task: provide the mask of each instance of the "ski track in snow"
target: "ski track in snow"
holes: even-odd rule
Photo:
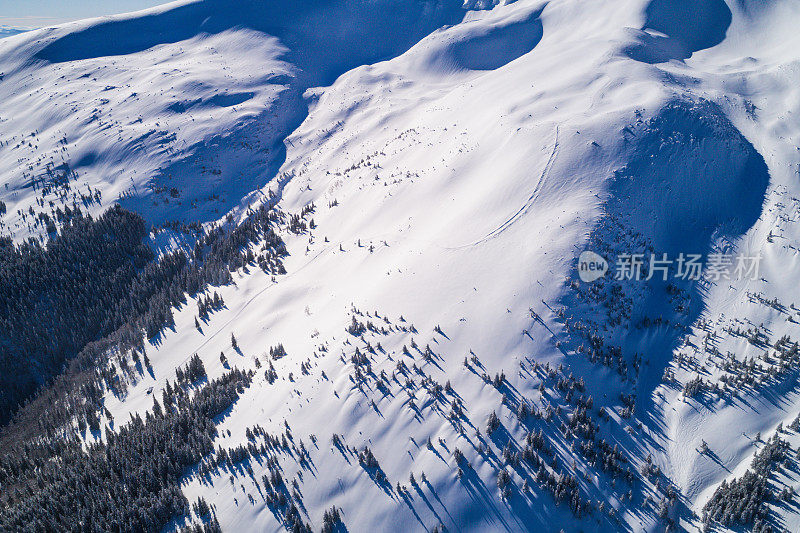
[[[536,185],[526,201],[514,214],[493,230],[481,238],[471,243],[455,247],[448,247],[445,249],[456,250],[478,246],[496,237],[506,230],[520,218],[524,216],[534,204],[538,198],[543,184],[547,178],[557,155],[558,149],[558,133],[559,127],[557,124],[555,131],[552,150],[545,166],[537,181]]]

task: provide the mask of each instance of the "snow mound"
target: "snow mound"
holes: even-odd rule
[[[651,241],[657,250],[669,253],[708,253],[715,239],[725,237],[732,240],[745,233],[761,215],[769,179],[768,168],[762,156],[729,121],[716,104],[706,101],[694,102],[676,100],[666,104],[653,119],[625,131],[624,135],[635,146],[627,164],[616,172],[612,190],[613,198],[607,209]]]
[[[493,25],[478,24],[476,23],[459,25],[446,31],[447,44],[437,47],[437,51],[431,61],[435,68],[463,70],[492,70],[497,69],[532,51],[541,40],[543,35],[543,27],[540,17],[542,10],[538,9],[502,20]]]
[[[645,22],[639,35],[639,42],[626,50],[631,58],[648,63],[657,63],[675,59],[684,59],[690,57],[695,52],[716,46],[724,40],[732,19],[732,14],[724,0],[651,0],[645,11]]]

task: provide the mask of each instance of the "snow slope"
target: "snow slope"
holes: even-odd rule
[[[39,211],[36,194],[47,203],[61,197],[96,212],[115,200],[141,212],[154,224],[216,220],[273,177],[286,155],[282,140],[304,119],[308,105],[301,95],[306,88],[329,83],[351,67],[397,55],[440,24],[457,22],[464,12],[457,4],[391,2],[301,3],[279,9],[263,2],[242,2],[233,10],[220,1],[183,1],[139,13],[73,23],[9,38],[0,45],[0,61],[3,65],[3,133],[0,160],[6,186],[1,199],[9,206],[3,221],[16,240],[42,232],[17,212]],[[330,18],[339,21],[336,31],[317,31]],[[72,181],[69,190],[59,185],[66,178]]]
[[[723,373],[715,362],[761,356],[766,350],[724,330],[763,325],[771,344],[784,335],[797,336],[798,5],[791,1],[521,0],[504,6],[452,2],[305,2],[267,6],[252,1],[227,10],[221,2],[175,3],[155,10],[103,20],[91,20],[0,40],[3,199],[6,229],[17,239],[42,232],[17,213],[45,208],[36,203],[47,183],[58,182],[59,172],[76,173],[69,187],[46,187],[45,200],[93,191],[85,205],[96,212],[115,201],[142,213],[152,223],[209,221],[242,216],[270,190],[280,196],[279,209],[296,214],[313,202],[315,228],[298,236],[286,230],[287,274],[277,278],[247,268],[218,290],[227,305],[195,330],[193,301],[175,313],[176,327],[147,348],[154,375],[144,375],[120,399],[109,394],[106,405],[116,421],[150,408],[174,370],[198,352],[213,378],[227,365],[255,369],[280,342],[288,355],[273,361],[279,379],[270,384],[261,366],[255,382],[222,421],[217,446],[238,447],[256,423],[275,435],[289,426],[308,454],[303,462],[295,452],[279,453],[285,480],[297,479],[304,519],[318,527],[331,504],[340,507],[348,530],[430,529],[441,522],[448,530],[663,530],[656,503],[672,484],[680,496],[668,512],[680,529],[699,530],[699,513],[720,482],[744,473],[757,447],[754,434],[767,436],[796,417],[800,404],[796,369],[788,369],[739,394],[685,398],[681,388],[695,376],[717,379]],[[680,308],[666,295],[663,282],[626,284],[603,301],[577,281],[576,258],[586,248],[611,255],[651,249],[665,253],[707,253],[722,249],[763,256],[759,279],[709,281],[679,286]],[[269,469],[265,461],[188,477],[183,491],[213,503],[223,529],[231,531],[283,529],[256,482]],[[658,484],[639,479],[631,488],[579,453],[558,427],[572,407],[554,377],[582,379],[596,411],[603,406],[610,414],[598,434],[618,448],[636,473],[650,457],[666,476]],[[576,475],[582,494],[606,508],[579,519],[534,482],[535,470],[513,469],[511,498],[502,498],[497,477],[505,447],[522,448],[529,430],[543,429],[563,471]],[[588,325],[607,345],[618,345],[623,365],[591,363],[584,352]],[[776,523],[792,531],[800,528],[797,506],[773,505]],[[377,478],[352,449],[370,446],[388,481]],[[541,411],[553,406],[555,423],[514,414],[521,403]],[[371,372],[359,386],[353,355],[369,353]],[[453,452],[458,447],[471,465],[459,479]],[[785,470],[777,482],[800,488],[796,471]],[[503,427],[488,435],[485,422],[493,410]],[[370,320],[376,327],[353,335],[349,325]],[[465,414],[456,422],[448,414],[456,397]],[[505,372],[506,381],[496,388],[483,377]],[[628,418],[622,395],[634,394],[635,407]],[[452,386],[444,402],[432,382]],[[673,370],[675,381],[662,380],[665,369]],[[712,454],[696,450],[706,441]]]

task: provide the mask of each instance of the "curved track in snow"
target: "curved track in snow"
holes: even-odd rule
[[[507,219],[483,237],[471,243],[454,247],[448,247],[445,249],[454,250],[463,249],[480,245],[498,236],[506,230],[524,215],[527,213],[539,196],[543,185],[549,174],[558,152],[559,144],[558,140],[559,132],[559,126],[557,125],[555,131],[552,151],[544,168],[533,190],[523,205]]]

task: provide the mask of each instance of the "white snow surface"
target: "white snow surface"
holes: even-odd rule
[[[250,369],[280,342],[289,354],[274,362],[279,379],[267,384],[263,370],[221,422],[217,446],[246,444],[245,429],[256,424],[278,434],[286,421],[309,450],[312,466],[302,472],[303,519],[318,527],[331,504],[341,508],[349,531],[428,530],[440,522],[450,530],[570,531],[659,530],[664,527],[642,502],[623,502],[607,475],[579,458],[562,439],[559,454],[592,499],[611,501],[619,519],[577,518],[540,488],[504,501],[497,487],[494,459],[479,456],[473,427],[461,436],[416,382],[416,414],[399,386],[386,395],[354,386],[350,356],[366,344],[346,331],[355,308],[372,316],[358,318],[394,328],[388,335],[365,334],[376,351],[372,371],[392,373],[412,339],[441,357],[415,363],[440,384],[450,381],[474,427],[484,431],[488,414],[495,410],[512,440],[522,442],[527,431],[494,388],[462,363],[472,350],[490,376],[504,370],[513,393],[540,407],[559,399],[539,391],[541,377],[526,370],[530,360],[564,366],[584,380],[598,407],[621,408],[619,392],[638,394],[636,413],[601,426],[603,437],[628,452],[638,470],[648,453],[679,489],[684,510],[676,516],[679,529],[700,530],[700,509],[722,481],[742,474],[751,463],[756,432],[766,437],[800,411],[797,375],[730,401],[684,399],[680,389],[716,356],[702,348],[706,325],[764,325],[772,340],[800,334],[796,320],[747,296],[758,293],[786,304],[800,302],[798,283],[800,124],[800,5],[793,0],[681,1],[521,0],[508,4],[397,0],[333,0],[322,2],[179,2],[134,14],[73,23],[0,39],[0,198],[7,206],[3,231],[18,240],[42,234],[18,213],[40,209],[41,188],[64,172],[77,172],[69,192],[54,187],[45,199],[100,190],[101,196],[85,205],[98,214],[115,201],[142,214],[152,225],[175,221],[210,223],[231,212],[240,218],[272,190],[285,213],[296,213],[313,201],[316,229],[302,235],[282,232],[290,253],[286,275],[272,278],[254,267],[239,271],[232,285],[216,288],[227,305],[198,330],[193,327],[197,307],[192,300],[175,314],[176,326],[147,348],[154,372],[132,385],[123,399],[108,395],[105,405],[119,422],[148,409],[176,368],[198,352],[212,378],[224,372],[220,351],[232,366]],[[638,380],[625,380],[572,349],[554,310],[570,304],[577,256],[602,230],[603,213],[615,214],[665,252],[724,249],[763,257],[758,280],[719,280],[693,292],[699,310],[688,318],[686,335],[628,327],[614,333],[628,354],[641,353],[646,361]],[[283,530],[247,474],[222,471],[209,482],[189,475],[183,489],[191,501],[202,495],[213,505],[226,532]],[[349,447],[371,447],[390,483],[388,490],[373,480],[353,455],[332,445],[334,433]],[[726,337],[716,348],[742,359],[762,353],[744,338]],[[798,506],[774,507],[784,528],[800,530]],[[475,473],[458,480],[453,449],[463,450]],[[671,149],[658,123],[696,140]],[[662,305],[643,287],[636,311]],[[696,358],[692,371],[673,362],[678,352]],[[678,386],[660,381],[666,367],[674,368]],[[788,472],[779,481],[800,490],[800,479]],[[286,458],[285,477],[291,480],[301,468]],[[694,117],[712,115],[714,136]],[[598,310],[575,306],[576,317],[592,317]],[[415,489],[407,481],[411,472],[428,480]],[[410,490],[403,497],[393,489],[398,481]],[[696,453],[703,439],[714,454]],[[259,480],[267,465],[251,463]],[[230,347],[234,332],[241,354]]]

